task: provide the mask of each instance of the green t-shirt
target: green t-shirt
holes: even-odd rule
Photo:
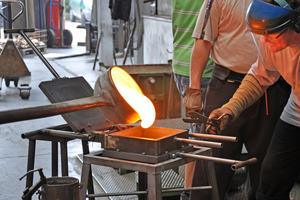
[[[172,6],[173,10],[172,15],[173,42],[173,58],[172,65],[174,73],[185,76],[189,76],[189,71],[190,59],[195,39],[191,37],[198,17],[199,12],[204,0],[172,0]],[[207,67],[203,73],[203,78],[211,78],[212,68]],[[207,64],[212,66],[213,62],[210,58]]]

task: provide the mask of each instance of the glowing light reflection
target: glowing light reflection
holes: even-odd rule
[[[140,88],[129,74],[120,68],[116,67],[113,67],[111,71],[112,71],[112,78],[118,90],[122,96],[133,109],[139,114],[141,121],[141,125],[143,128],[147,128],[151,126],[154,122],[156,114],[155,113],[155,109],[153,103],[145,96],[143,94]],[[138,118],[137,121],[139,120]]]

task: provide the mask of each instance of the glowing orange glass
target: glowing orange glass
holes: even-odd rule
[[[115,85],[117,89],[126,101],[139,115],[142,122],[141,123],[142,128],[146,128],[150,127],[153,123],[155,119],[156,114],[155,113],[155,109],[153,103],[147,97],[143,95],[143,93],[140,88],[131,76],[126,72],[122,69],[118,67],[113,67],[111,71],[112,78]],[[136,119],[137,122],[140,119]]]

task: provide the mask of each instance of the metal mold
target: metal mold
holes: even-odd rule
[[[189,146],[187,143],[174,141],[174,137],[188,138],[188,131],[186,130],[175,129],[156,127],[150,127],[146,129],[139,126],[132,128],[128,129],[114,133],[105,135],[104,142],[104,149],[109,150],[117,150],[120,152],[126,152],[146,155],[153,156],[159,156],[175,150],[177,150]]]

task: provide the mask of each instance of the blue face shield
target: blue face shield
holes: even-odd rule
[[[264,35],[270,34],[277,33],[289,27],[293,28],[298,34],[300,31],[300,26],[299,22],[300,18],[300,12],[291,9],[286,2],[282,4],[282,0],[277,0],[277,1],[281,7],[271,4],[258,0],[253,0],[249,6],[246,16],[246,23],[250,31],[255,34]]]

